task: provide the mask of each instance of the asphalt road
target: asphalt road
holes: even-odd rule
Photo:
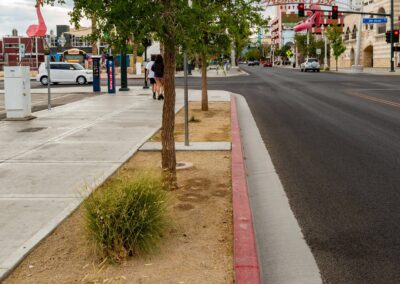
[[[291,207],[299,223],[307,242],[315,257],[325,283],[400,283],[400,83],[400,77],[323,73],[302,73],[298,70],[275,68],[243,67],[251,76],[209,79],[209,89],[225,89],[245,96],[289,199]],[[200,78],[189,78],[190,88],[200,88]],[[130,80],[130,85],[142,85],[141,80]],[[182,86],[182,78],[177,78],[177,85]]]
[[[216,81],[210,80],[209,89],[221,88],[245,95],[289,199],[291,207],[299,223],[307,242],[315,257],[325,283],[400,283],[400,91],[400,77],[322,73],[302,73],[298,70],[255,67],[243,67],[251,76]]]

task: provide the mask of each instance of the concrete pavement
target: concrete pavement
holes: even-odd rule
[[[298,223],[290,207],[289,202],[282,185],[250,110],[243,96],[236,95],[242,139],[247,173],[247,180],[254,224],[262,283],[275,284],[287,283],[310,284],[322,283],[318,267],[309,247],[306,243]]]
[[[162,102],[152,100],[150,92],[137,87],[126,93],[119,93],[115,96],[101,95],[55,108],[51,111],[36,112],[37,119],[26,122],[12,122],[0,121],[0,280],[42,239],[46,236],[79,205],[85,195],[100,184],[137,151],[141,145],[160,128],[161,122]],[[210,101],[230,101],[230,93],[221,91],[209,91]],[[183,106],[183,92],[178,89],[176,111]],[[201,91],[190,91],[190,100],[200,100]]]

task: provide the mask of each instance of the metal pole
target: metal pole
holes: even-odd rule
[[[309,29],[307,29],[307,60],[309,56],[309,50],[310,40]]]
[[[51,86],[50,72],[50,68],[51,56],[49,53],[48,57],[44,57],[47,59],[46,69],[47,67],[48,84],[47,83],[48,94],[48,110],[51,111],[51,89],[50,84]]]
[[[147,83],[147,71],[146,67],[147,61],[146,62],[147,58],[147,43],[145,46],[145,54],[143,62],[144,60],[144,84],[143,89],[148,89],[149,87]]]
[[[188,68],[187,63],[188,65],[187,55],[187,51],[184,51],[184,109],[185,137],[185,146],[189,146],[189,128],[188,123],[189,117],[188,98]]]
[[[362,17],[360,14],[360,20],[358,29],[357,34],[357,44],[356,42],[357,48],[356,46],[355,64],[356,66],[360,65],[361,50],[361,46],[362,28]],[[361,12],[363,9],[363,3],[362,5]]]
[[[391,0],[391,11],[390,15],[391,21],[391,33],[390,40],[391,38],[390,51],[390,61],[391,63],[390,72],[395,72],[394,67],[394,46],[393,39],[394,21],[394,0]]]
[[[324,32],[324,68],[326,68],[328,64],[327,49],[327,39],[326,32]]]

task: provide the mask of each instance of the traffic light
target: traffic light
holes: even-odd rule
[[[331,18],[334,20],[337,20],[338,18],[338,6],[332,6],[332,14]]]
[[[391,31],[387,31],[386,34],[386,41],[387,43],[391,43]]]
[[[399,30],[393,30],[393,43],[398,43],[399,41]]]
[[[305,15],[305,10],[304,10],[305,8],[304,3],[299,3],[297,7],[298,9],[298,16],[300,17],[304,17]]]

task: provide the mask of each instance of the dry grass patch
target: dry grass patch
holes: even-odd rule
[[[130,257],[121,264],[112,264],[104,262],[95,255],[87,241],[83,227],[83,207],[79,209],[67,219],[26,258],[4,283],[119,283],[233,283],[231,178],[230,174],[231,166],[230,152],[177,152],[177,160],[191,162],[196,166],[189,170],[178,172],[179,190],[168,193],[168,210],[172,226],[165,234],[157,251],[147,255]],[[108,186],[116,179],[132,177],[138,171],[159,169],[160,161],[160,152],[139,152],[126,163],[104,186]]]

